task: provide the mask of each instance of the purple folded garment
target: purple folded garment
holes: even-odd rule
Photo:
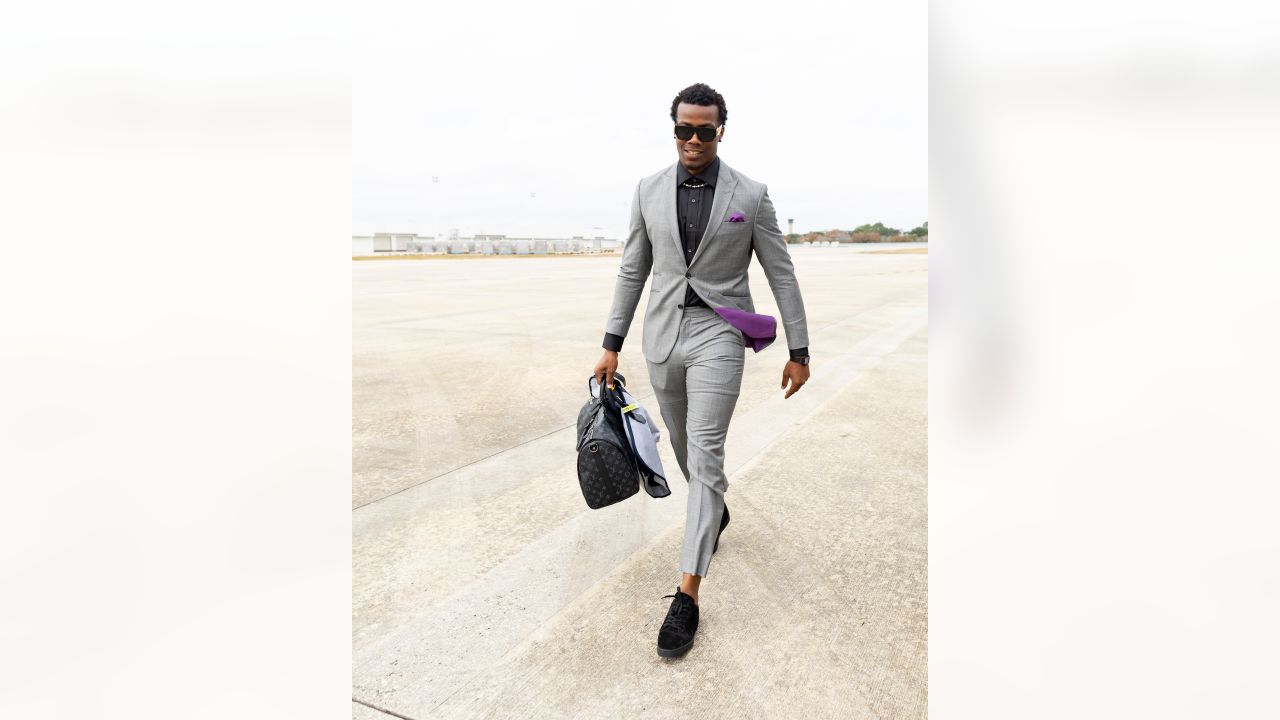
[[[752,313],[732,307],[715,307],[714,310],[733,326],[742,332],[745,346],[753,348],[754,352],[759,352],[772,343],[776,338],[776,319],[768,315]]]

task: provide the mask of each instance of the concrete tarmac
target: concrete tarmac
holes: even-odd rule
[[[603,510],[588,510],[576,483],[575,424],[600,347],[619,256],[353,262],[353,718],[924,718],[927,708],[927,254],[883,254],[797,246],[791,252],[808,314],[813,377],[799,393],[784,401],[779,386],[787,355],[785,336],[759,354],[750,351],[725,453],[732,518],[700,591],[701,622],[694,648],[679,660],[656,656],[656,636],[676,584],[687,488],[662,427],[662,456],[673,495],[657,501],[643,493]],[[662,423],[640,350],[645,291],[619,363],[631,393]],[[750,281],[758,312],[779,315],[763,271],[753,262]]]

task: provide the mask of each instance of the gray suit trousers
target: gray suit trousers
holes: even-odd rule
[[[650,377],[677,461],[689,485],[680,570],[695,575],[706,576],[724,508],[724,494],[729,484],[724,469],[724,448],[728,430],[740,390],[746,350],[742,334],[711,308],[683,307],[676,342],[669,356],[661,364],[646,360]]]

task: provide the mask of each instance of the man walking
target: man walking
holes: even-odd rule
[[[758,352],[776,338],[776,320],[755,313],[747,281],[753,251],[764,270],[781,315],[790,356],[783,369],[781,386],[787,399],[809,380],[806,316],[791,260],[766,187],[730,167],[717,156],[727,117],[724,97],[702,82],[681,90],[670,106],[679,162],[641,180],[634,194],[629,227],[603,343],[605,351],[593,374],[611,387],[623,343],[647,278],[652,277],[641,348],[677,460],[689,486],[680,568],[682,575],[658,637],[658,655],[679,657],[691,647],[698,624],[698,590],[730,516],[723,497],[729,483],[724,472],[724,445],[741,384],[747,346]]]

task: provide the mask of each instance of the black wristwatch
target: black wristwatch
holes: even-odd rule
[[[806,366],[809,364],[810,358],[809,354],[798,358],[790,358],[790,361]]]

